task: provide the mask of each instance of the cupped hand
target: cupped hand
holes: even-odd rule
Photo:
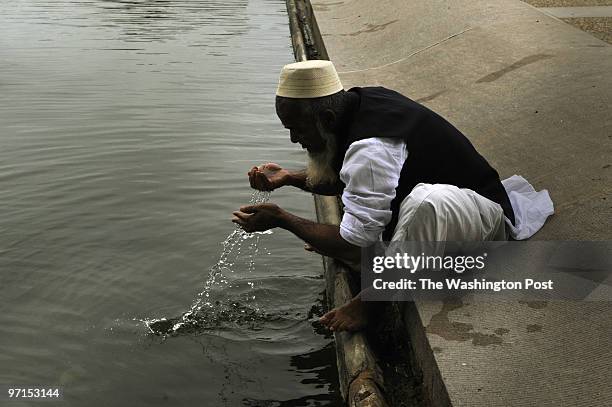
[[[266,163],[258,167],[254,166],[248,173],[249,181],[252,188],[262,191],[271,191],[286,184],[289,177],[289,171],[283,169],[282,167],[275,163]]]
[[[232,212],[234,216],[232,221],[242,227],[245,231],[249,233],[268,230],[279,226],[283,212],[283,211],[278,205],[267,203],[268,204],[263,204],[244,206],[240,207],[239,211]]]

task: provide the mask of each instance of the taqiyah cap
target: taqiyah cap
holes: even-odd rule
[[[324,60],[310,60],[289,64],[284,66],[281,71],[276,95],[282,97],[303,99],[306,98],[316,98],[331,95],[344,89],[332,61]]]

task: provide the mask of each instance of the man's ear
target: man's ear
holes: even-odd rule
[[[337,117],[335,112],[330,109],[326,109],[321,112],[320,111],[319,117],[320,121],[326,126],[328,130],[334,130],[336,126]]]

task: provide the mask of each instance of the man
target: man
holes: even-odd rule
[[[464,135],[439,115],[394,91],[380,87],[353,88],[345,92],[331,61],[313,60],[286,65],[281,72],[276,100],[277,115],[290,133],[290,139],[307,150],[309,162],[306,170],[290,172],[271,162],[251,169],[248,173],[251,187],[261,190],[271,190],[288,185],[313,193],[328,195],[342,195],[344,214],[340,226],[321,224],[297,217],[274,204],[244,206],[234,213],[233,221],[249,232],[265,230],[278,227],[288,230],[306,242],[306,249],[351,263],[359,262],[361,249],[381,240],[428,241],[464,241],[497,240],[525,237],[525,231],[535,233],[552,210],[552,202],[545,201],[537,210],[539,218],[534,224],[532,211],[528,221],[516,220],[512,204],[498,174],[476,150]],[[332,330],[358,330],[367,323],[367,310],[358,295],[346,305],[328,312],[320,321]],[[521,178],[518,182],[522,188],[528,188]]]

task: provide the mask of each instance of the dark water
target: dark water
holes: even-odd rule
[[[226,285],[216,287],[214,307],[196,328],[165,337],[152,334],[141,320],[180,317],[198,296],[222,250],[221,242],[232,232],[231,211],[252,198],[245,173],[252,164],[273,161],[292,168],[303,166],[303,152],[291,145],[273,110],[274,94],[279,67],[292,60],[285,8],[283,0],[83,1],[24,0],[0,2],[0,300],[0,385],[62,385],[65,400],[44,405],[87,406],[296,406],[334,405],[338,403],[333,348],[329,338],[315,332],[313,325],[323,288],[320,259],[303,251],[301,242],[283,230],[259,237],[259,253],[246,263],[254,248],[245,243]],[[301,216],[313,217],[312,198],[298,191],[274,191],[272,200]]]

